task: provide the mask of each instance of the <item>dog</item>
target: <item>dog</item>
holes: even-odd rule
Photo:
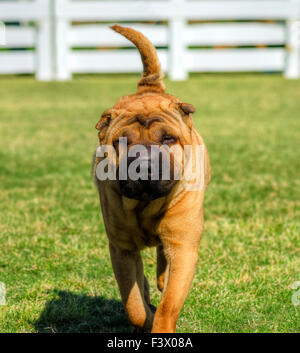
[[[126,312],[131,323],[138,332],[167,333],[175,332],[177,320],[191,285],[198,259],[198,248],[203,229],[203,207],[204,193],[210,179],[210,169],[209,156],[204,141],[194,128],[192,115],[195,111],[193,105],[183,102],[175,96],[165,93],[165,86],[162,80],[163,76],[155,47],[143,34],[133,29],[114,24],[111,28],[125,37],[135,45],[140,53],[143,64],[143,74],[137,85],[137,93],[121,97],[112,108],[105,110],[96,126],[99,139],[99,147],[110,146],[115,150],[114,170],[119,170],[121,163],[125,159],[125,167],[137,161],[142,155],[129,156],[132,148],[138,145],[144,147],[145,152],[141,159],[141,163],[136,170],[150,176],[153,162],[162,166],[162,156],[167,148],[183,152],[185,146],[190,145],[193,152],[197,146],[203,147],[201,158],[203,186],[193,191],[188,187],[198,174],[189,180],[173,177],[183,161],[177,158],[178,153],[170,153],[170,179],[163,179],[161,171],[155,180],[144,180],[140,178],[122,178],[102,179],[97,176],[97,169],[109,154],[95,155],[93,166],[95,181],[99,192],[101,208],[107,234],[112,265]],[[148,247],[156,247],[157,255],[157,287],[162,293],[162,298],[157,310],[150,302],[149,285],[144,273],[140,251]],[[163,152],[154,158],[150,153],[151,146],[162,147]],[[126,138],[127,145],[121,149],[120,137]],[[192,167],[198,161],[193,156]]]

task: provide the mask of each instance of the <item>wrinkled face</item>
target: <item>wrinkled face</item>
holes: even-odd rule
[[[169,194],[179,179],[180,166],[182,165],[182,153],[184,145],[190,143],[191,135],[191,114],[194,110],[193,106],[182,103],[170,96],[161,96],[151,94],[141,97],[130,96],[123,98],[111,109],[104,112],[96,128],[100,130],[99,134],[100,144],[113,146],[116,154],[115,166],[117,179],[119,184],[120,193],[126,197],[144,201],[148,201],[163,197]]]

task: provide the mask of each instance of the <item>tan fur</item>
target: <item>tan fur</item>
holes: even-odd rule
[[[151,201],[139,201],[122,196],[115,182],[107,181],[97,181],[102,212],[108,237],[112,264],[119,287],[123,303],[132,324],[144,330],[159,333],[175,331],[176,322],[192,281],[198,257],[198,247],[203,229],[203,211],[204,189],[197,191],[187,191],[183,181],[179,181],[168,195]],[[203,144],[205,148],[205,187],[210,179],[209,157],[202,138],[193,128],[192,115],[194,108],[190,105],[183,103],[177,98],[164,92],[161,70],[154,47],[142,34],[134,30],[115,25],[111,28],[125,36],[139,48],[144,65],[143,79],[139,82],[137,94],[123,97],[111,108],[104,112],[96,127],[99,131],[100,144],[113,144],[114,139],[124,132],[129,133],[141,143],[150,143],[161,128],[168,129],[181,136],[178,145],[181,149],[186,144],[194,146]],[[154,316],[150,303],[149,286],[143,272],[143,267],[140,251],[149,246],[157,246],[157,286],[163,292],[162,299]],[[149,129],[138,121],[128,126],[130,120],[139,113],[143,120],[159,116],[163,122],[154,122]],[[94,164],[95,171],[100,159],[96,157]]]

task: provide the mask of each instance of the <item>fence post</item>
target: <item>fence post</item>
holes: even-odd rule
[[[180,12],[180,8],[186,5],[185,0],[171,0],[169,6],[173,9],[171,18],[169,18],[169,45],[168,60],[169,76],[171,80],[185,80],[188,75],[185,62],[187,57],[186,55],[185,34],[185,29],[186,23],[185,19]],[[173,10],[176,9],[176,11]]]
[[[54,79],[53,55],[52,38],[52,28],[51,5],[51,0],[37,0],[36,5],[38,9],[41,9],[41,13],[40,18],[38,22],[37,39],[36,50],[36,79],[42,81],[49,81]]]
[[[295,79],[300,78],[300,0],[291,0],[291,6],[293,6],[295,11],[292,19],[291,17],[287,22],[287,54],[285,72],[285,77],[291,79]]]
[[[72,75],[69,64],[69,49],[70,51],[68,40],[70,21],[68,17],[68,13],[67,9],[69,0],[54,0],[54,37],[55,59],[55,64],[56,80],[62,81],[71,79]]]

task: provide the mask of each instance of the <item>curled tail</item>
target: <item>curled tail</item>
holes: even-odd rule
[[[164,76],[161,70],[160,62],[159,61],[156,50],[152,43],[141,33],[135,30],[130,28],[117,25],[112,25],[111,28],[125,37],[130,41],[136,46],[140,53],[143,64],[143,77],[139,80],[137,94],[147,91],[164,92],[165,90],[165,86],[162,80]]]

